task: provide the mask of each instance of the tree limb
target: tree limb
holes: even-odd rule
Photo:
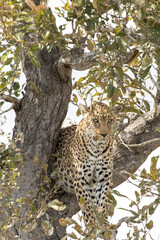
[[[150,140],[137,144],[132,144],[126,145],[131,148],[132,147],[143,147],[149,144],[155,143],[156,142],[160,143],[160,138],[155,138]]]
[[[157,108],[157,114],[155,118],[154,114],[155,110],[154,108],[150,111],[140,116],[135,120],[130,123],[121,133],[121,137],[123,141],[120,145],[119,142],[115,142],[114,151],[114,165],[113,184],[113,188],[119,185],[127,179],[129,175],[135,172],[147,158],[150,153],[154,150],[160,146],[160,133],[155,129],[160,126],[160,104]],[[124,173],[124,171],[129,173],[130,174]],[[122,143],[125,142],[125,145]]]
[[[0,111],[0,115],[2,115],[8,112],[14,108],[14,104],[12,104],[9,108],[1,112]]]
[[[85,53],[83,54],[82,50],[78,48],[74,49],[70,50],[72,51],[67,52],[61,56],[58,62],[58,65],[59,73],[62,75],[63,79],[66,74],[64,69],[66,69],[66,67],[70,67],[70,68],[75,70],[80,71],[86,70],[90,68],[100,61],[100,58],[102,57],[106,59],[106,63],[108,58],[105,54],[99,54],[94,51],[88,52],[90,53]],[[124,64],[128,64],[135,58],[139,51],[135,48],[130,51],[131,52],[126,52],[126,54],[127,55],[123,56],[122,63]],[[118,64],[118,61],[117,62]]]
[[[134,220],[138,217],[136,216],[132,216],[130,217],[124,217],[120,219],[116,225],[114,230],[112,232],[111,240],[116,240],[117,238],[116,239],[117,234],[117,230],[121,225],[121,224],[125,222],[126,223],[128,224],[129,222]]]
[[[94,65],[95,65],[96,61],[96,60],[99,56],[93,51],[93,52],[86,53],[83,55],[80,49],[72,49],[69,54],[67,52],[67,56],[63,55],[62,56],[59,60],[58,62],[58,66],[60,71],[58,72],[61,72],[62,67],[66,66],[70,66],[71,68],[75,70],[80,71],[86,70],[90,68]]]
[[[3,101],[9,102],[15,104],[19,104],[19,100],[16,98],[10,95],[0,95],[0,99],[5,100]]]

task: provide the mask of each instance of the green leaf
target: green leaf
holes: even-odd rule
[[[122,194],[118,191],[116,190],[112,190],[113,193],[118,196],[127,198],[128,200],[128,197],[127,196]]]
[[[139,214],[132,210],[127,209],[123,208],[118,208],[124,210],[125,211],[129,211],[127,212],[133,213],[131,214],[137,217],[139,216]]]
[[[7,58],[7,59],[4,64],[5,65],[10,65],[13,59],[12,56],[11,58]]]
[[[67,235],[73,239],[77,239],[77,237],[74,232],[71,233]]]
[[[118,77],[119,75],[120,79],[123,79],[124,73],[122,67],[117,67]]]
[[[114,196],[113,197],[113,193],[112,195],[110,192],[106,194],[108,199],[109,199],[109,202],[114,206],[118,205],[117,204],[117,202]]]
[[[29,82],[32,86],[38,95],[39,91],[37,87],[33,82],[29,81]]]
[[[1,57],[1,61],[4,63],[8,58],[8,56],[10,53],[9,52],[5,52]]]
[[[156,209],[156,207],[154,208],[152,204],[149,208],[149,213],[150,215],[154,214],[154,213]]]
[[[151,66],[151,65],[150,65],[145,69],[144,70],[141,68],[140,72],[140,76],[143,80],[147,75],[150,70]]]
[[[110,84],[109,82],[107,89],[106,93],[107,91],[107,97],[110,98],[112,97],[116,89],[111,82]]]
[[[16,92],[20,87],[20,86],[18,82],[14,82],[13,84],[13,88]]]
[[[71,224],[72,224],[72,220],[70,218],[66,217],[67,218],[60,218],[59,221],[60,225],[64,227],[66,227]]]
[[[130,91],[132,92],[128,95],[132,98],[134,98],[136,96],[136,92],[134,91]]]
[[[146,225],[147,229],[152,229],[153,227],[153,221],[151,219]]]
[[[70,5],[68,1],[67,1],[64,7],[66,9],[64,10],[70,11]]]
[[[135,190],[136,200],[139,201],[140,199],[140,194],[136,191]]]
[[[150,112],[150,105],[148,101],[143,99],[143,101],[148,112],[149,110]]]

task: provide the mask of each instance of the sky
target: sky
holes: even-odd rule
[[[118,205],[115,212],[114,217],[110,220],[115,223],[122,217],[127,216],[127,213],[122,210],[118,209],[120,208],[124,208],[128,206],[129,205],[129,201],[127,199],[117,198]],[[15,116],[14,110],[12,110],[5,114],[6,120],[4,124],[1,128],[6,134],[11,133],[14,126]],[[150,233],[151,233],[152,238],[155,240],[159,240],[160,238],[160,206],[159,206],[154,215],[154,226]],[[138,190],[133,185],[126,181],[118,187],[116,188],[119,192],[123,194],[127,194],[131,199],[135,199],[135,190]],[[64,125],[67,125],[70,121],[78,123],[82,119],[76,117],[76,112],[77,108],[71,104],[70,104]],[[149,169],[151,156],[155,156],[160,155],[160,146],[158,149],[151,153],[151,154],[146,161],[141,167],[142,170],[144,168]],[[125,239],[126,240],[126,233],[127,229],[125,224],[124,223],[118,232],[117,239],[117,240],[121,240]],[[49,5],[52,9],[54,13],[54,9],[56,5],[58,7],[64,4],[59,0],[50,0]],[[72,77],[73,77],[78,80],[81,77],[86,75],[86,71],[81,72],[75,71],[73,71]],[[2,143],[3,141],[7,142],[7,135],[3,137],[1,136],[0,135]],[[21,81],[23,82],[25,81],[25,77],[23,73],[22,72]],[[3,109],[3,110],[7,109],[10,105],[6,104]],[[148,236],[147,235],[147,240],[151,240],[152,239]],[[2,120],[3,116],[0,116],[0,123]],[[73,229],[69,228],[68,228],[69,233]],[[160,167],[160,160],[158,163],[158,167]],[[78,215],[74,216],[77,220],[78,216]],[[60,20],[58,17],[57,22],[57,24]],[[147,202],[147,199],[143,200]],[[68,26],[68,31],[70,31],[69,28]]]

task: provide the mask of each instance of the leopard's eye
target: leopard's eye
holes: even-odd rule
[[[96,119],[93,119],[93,122],[99,124],[99,123],[98,119],[94,118]]]
[[[113,121],[113,119],[108,119],[108,123],[112,123]]]

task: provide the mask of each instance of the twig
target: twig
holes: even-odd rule
[[[131,153],[133,151],[130,149],[130,145],[124,143],[124,142],[120,135],[117,135],[117,142],[121,142],[119,143],[121,144],[127,148]]]
[[[116,227],[112,232],[111,240],[116,240],[117,230],[121,225],[123,222],[127,223],[127,224],[131,221],[137,218],[137,216],[133,216],[129,217],[124,217],[120,219],[116,225]]]
[[[0,115],[1,115],[11,110],[12,109],[16,110],[14,111],[19,111],[20,105],[20,101],[22,101],[18,99],[14,97],[13,97],[10,95],[1,95],[0,93],[0,100],[4,100],[4,101],[12,103],[11,107],[4,111],[0,113]]]
[[[156,97],[155,98],[154,94],[151,93],[146,87],[142,86],[140,86],[140,89],[142,89],[151,95],[152,98],[154,99],[155,105],[154,117],[156,117],[157,113],[158,103]]]
[[[127,144],[127,145],[129,148],[134,147],[143,147],[149,144],[151,144],[155,142],[160,142],[160,138],[155,138],[150,140],[137,144]]]
[[[156,81],[154,79],[150,71],[149,74],[149,75],[152,82],[157,88],[160,92],[160,87]]]
[[[1,115],[8,112],[13,109],[14,109],[14,104],[12,104],[11,107],[10,107],[6,110],[1,112],[0,115]]]
[[[19,105],[19,100],[17,98],[13,97],[10,95],[0,95],[0,99],[4,100],[4,101],[12,103],[17,105],[18,103]]]

